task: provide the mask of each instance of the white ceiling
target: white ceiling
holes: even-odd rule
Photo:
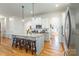
[[[0,14],[2,15],[11,17],[12,16],[21,17],[22,15],[22,6],[21,8],[22,4],[17,3],[6,3],[2,4],[4,3],[0,4]],[[26,3],[28,4],[23,4],[25,7],[24,9],[26,10],[24,12],[26,16],[31,15],[29,11],[33,10],[32,9],[32,4]]]
[[[37,15],[46,13],[53,12],[64,11],[65,10],[68,5],[69,7],[69,4],[64,3],[66,4],[62,3],[64,4],[57,4],[60,6],[56,7],[56,3],[35,3],[34,5],[31,3],[22,3],[24,4],[20,3],[0,3],[0,14],[5,16],[10,17],[14,16],[17,17],[21,17],[22,15],[22,7],[20,6],[24,5],[24,13],[25,17],[33,15],[31,13],[31,11],[34,11],[34,14]]]
[[[79,9],[79,3],[71,3],[70,6],[70,8],[77,9]]]
[[[52,12],[57,12],[64,11],[65,10],[68,5],[69,7],[69,4],[64,3],[66,4],[62,3],[57,4],[60,6],[58,7],[56,7],[56,4],[58,3],[39,3],[41,4],[36,3],[35,5],[34,3],[34,13],[36,14],[40,14]]]

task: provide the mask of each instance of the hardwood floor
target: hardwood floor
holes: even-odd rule
[[[4,38],[3,37],[2,42],[0,46],[0,56],[33,56],[31,53],[31,52],[26,53],[24,49],[21,50],[17,48],[13,48],[11,45],[11,40],[6,38]],[[55,39],[51,39],[49,42],[45,42],[44,47],[44,48],[40,54],[39,56],[63,56],[64,55],[64,51],[61,43],[55,41],[58,39],[53,38]]]

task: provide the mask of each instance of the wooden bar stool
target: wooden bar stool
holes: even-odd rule
[[[32,41],[32,54],[36,54],[36,41]]]
[[[28,39],[25,39],[24,43],[24,47],[27,53],[28,49]]]
[[[28,39],[26,39],[25,44],[25,48],[26,52],[29,51],[33,50],[31,49],[32,47],[32,41]]]
[[[19,43],[19,47],[20,49],[24,48],[25,43],[25,39],[21,38],[20,39]]]
[[[12,39],[13,37],[12,46],[13,47],[14,47],[16,43],[16,37],[13,36]]]
[[[28,48],[30,52],[32,49],[32,40],[28,40]]]
[[[16,40],[15,47],[17,47],[15,48],[20,47],[21,42],[20,41],[21,39],[20,38],[16,38]]]

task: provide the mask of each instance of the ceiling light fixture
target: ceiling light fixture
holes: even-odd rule
[[[22,4],[22,22],[24,22],[24,6]]]
[[[0,15],[0,18],[6,18],[2,15]]]
[[[32,3],[32,11],[31,12],[33,21],[35,19],[34,10],[34,3]]]
[[[60,5],[56,4],[56,8],[57,7]]]
[[[13,21],[14,19],[13,18],[9,18],[9,21]]]
[[[21,21],[24,22],[24,19]]]
[[[30,11],[31,14],[33,14],[33,11]]]

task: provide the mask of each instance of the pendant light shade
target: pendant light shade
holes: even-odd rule
[[[22,4],[22,22],[24,22],[24,6]]]

